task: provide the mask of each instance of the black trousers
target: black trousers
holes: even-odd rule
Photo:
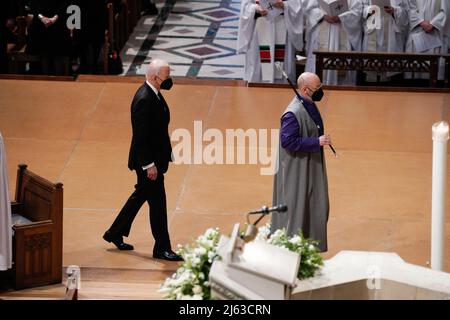
[[[101,43],[94,41],[82,41],[79,54],[80,62],[78,73],[83,74],[99,74],[98,62],[101,49]]]
[[[156,180],[150,180],[147,176],[146,170],[136,170],[137,178],[137,183],[135,186],[135,190],[128,199],[124,206],[109,229],[110,233],[115,237],[128,236],[134,219],[143,204],[147,201],[150,209],[150,224],[152,233],[155,240],[155,245],[153,251],[161,251],[171,249],[170,239],[168,231],[166,198],[164,182],[164,175],[159,172]]]

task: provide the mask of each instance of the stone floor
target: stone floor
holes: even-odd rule
[[[159,16],[144,16],[139,22],[126,45],[122,50],[124,69],[123,75],[143,75],[151,59],[161,58],[169,62],[171,66],[171,75],[176,76],[182,76],[213,79],[243,79],[244,54],[236,54],[237,35],[240,7],[240,0],[161,0],[155,2],[159,10]]]

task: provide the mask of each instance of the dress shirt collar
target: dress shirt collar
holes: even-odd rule
[[[146,84],[152,89],[156,96],[157,95],[158,97],[158,90],[147,80],[146,79]]]

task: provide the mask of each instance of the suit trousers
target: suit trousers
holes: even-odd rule
[[[110,233],[115,237],[128,236],[134,219],[143,204],[147,201],[149,206],[150,224],[155,243],[153,251],[162,251],[171,249],[170,239],[168,231],[166,198],[164,182],[164,175],[159,172],[156,180],[150,180],[147,176],[147,172],[144,170],[136,170],[137,178],[137,183],[135,186],[135,190],[128,199],[124,206],[109,229]]]

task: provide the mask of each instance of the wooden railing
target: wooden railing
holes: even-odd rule
[[[344,70],[384,72],[401,72],[422,73],[429,73],[430,77],[429,82],[429,87],[436,87],[438,78],[438,64],[441,57],[445,60],[445,86],[448,86],[449,64],[450,55],[407,53],[403,52],[399,53],[365,52],[343,52],[321,51],[314,51],[316,58],[316,73],[322,79],[324,70]]]
[[[142,4],[141,0],[122,0],[117,13],[114,13],[114,7],[112,3],[108,3],[106,8],[107,16],[107,27],[105,33],[105,40],[103,46],[103,74],[109,74],[108,65],[108,54],[110,50],[117,50],[119,53],[123,48],[128,40],[129,36],[133,31],[141,16],[140,14],[142,10]]]

